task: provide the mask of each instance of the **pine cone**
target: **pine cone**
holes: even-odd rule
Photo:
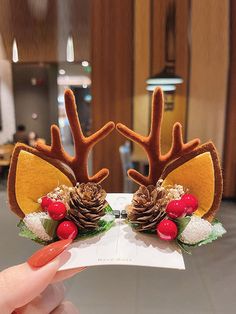
[[[106,214],[104,210],[107,205],[106,199],[106,194],[105,190],[103,190],[101,186],[95,183],[88,182],[90,183],[84,183],[80,184],[74,188],[74,191],[70,193],[70,199],[69,203],[70,209],[68,213],[68,219],[73,220],[77,225],[81,229],[93,229],[97,228],[99,219]]]
[[[141,186],[136,193],[135,191],[133,198],[132,203],[128,210],[128,219],[131,223],[136,225],[136,230],[139,231],[147,231],[145,230],[153,231],[156,229],[156,225],[164,218],[166,214],[165,211],[168,201],[165,197],[167,192],[164,188],[159,187],[155,187],[151,185],[147,187]]]

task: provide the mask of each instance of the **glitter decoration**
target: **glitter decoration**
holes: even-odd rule
[[[212,231],[212,225],[207,221],[199,217],[193,215],[190,220],[183,232],[181,234],[179,238],[180,241],[186,244],[194,245],[208,238]]]
[[[51,219],[47,213],[43,212],[39,212],[37,213],[33,213],[29,214],[24,217],[23,221],[28,229],[32,232],[40,239],[44,241],[51,241],[52,239],[46,232],[42,224],[42,221],[45,219]]]

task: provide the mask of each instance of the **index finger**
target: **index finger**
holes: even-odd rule
[[[76,268],[62,271],[58,271],[54,277],[52,281],[53,283],[61,281],[63,281],[72,277],[78,273],[79,273],[85,270],[88,267],[78,267],[80,268]]]

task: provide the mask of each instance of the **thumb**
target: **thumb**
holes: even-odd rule
[[[60,265],[58,260],[55,260],[43,267],[39,268],[31,268],[28,263],[24,263],[7,269],[0,273],[0,305],[1,313],[11,313],[14,309],[22,306],[28,303],[42,292],[49,285],[56,273]]]

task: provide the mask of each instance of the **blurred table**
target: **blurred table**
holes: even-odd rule
[[[6,166],[10,164],[11,157],[14,147],[14,145],[12,144],[3,144],[5,145],[0,145],[0,166]]]
[[[1,176],[2,179],[4,176],[4,172],[5,168],[8,169],[9,165],[10,167],[11,157],[14,149],[14,145],[12,144],[3,144],[5,145],[0,145],[0,170],[2,175]]]

